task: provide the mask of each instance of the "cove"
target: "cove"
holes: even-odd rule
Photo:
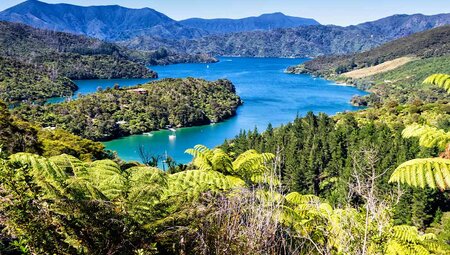
[[[174,78],[193,77],[213,80],[224,78],[231,80],[236,87],[237,93],[244,100],[244,105],[239,108],[236,116],[224,122],[211,125],[178,129],[174,132],[168,130],[156,131],[146,135],[134,135],[105,142],[106,149],[117,152],[119,157],[128,161],[140,161],[138,150],[139,146],[143,145],[154,154],[159,155],[167,154],[175,159],[179,163],[189,163],[192,158],[184,153],[185,150],[199,144],[214,147],[223,143],[225,139],[230,139],[236,136],[242,130],[252,130],[256,128],[262,132],[270,122],[275,127],[292,121],[297,115],[301,116],[310,111],[317,113],[322,112],[332,115],[340,112],[359,109],[348,102],[353,95],[363,95],[367,93],[352,87],[340,86],[333,82],[307,75],[296,75],[283,73],[286,67],[306,61],[306,59],[260,58],[230,58],[222,57],[218,63],[210,64],[182,64],[163,66],[152,66],[151,68],[158,72],[160,78]],[[95,88],[102,83],[98,81],[84,81],[84,83],[77,82],[81,92],[86,87]],[[119,81],[109,82],[110,86],[116,83],[123,87],[132,84]],[[95,82],[95,86],[90,83]]]

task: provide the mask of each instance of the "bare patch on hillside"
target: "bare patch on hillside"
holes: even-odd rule
[[[381,64],[374,66],[360,69],[352,71],[342,74],[343,76],[355,79],[363,78],[392,70],[404,65],[412,61],[418,59],[414,57],[402,57],[389,61],[387,61]]]

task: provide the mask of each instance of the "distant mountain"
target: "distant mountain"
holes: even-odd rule
[[[330,25],[326,26],[320,25],[263,31],[244,32],[221,35],[215,35],[187,40],[168,40],[158,41],[158,46],[164,45],[187,53],[207,53],[215,55],[234,56],[279,57],[315,57],[323,55],[333,55],[346,54],[366,51],[387,42],[418,32],[445,25],[450,23],[450,14],[444,14],[429,16],[417,14],[413,15],[396,15],[378,20],[357,25],[344,27]],[[147,49],[151,45],[155,46],[155,40],[147,37],[137,37],[121,45],[136,49]]]
[[[295,17],[287,16],[282,13],[274,13],[272,14],[266,14],[256,17],[251,17],[240,19],[207,19],[193,18],[180,21],[181,24],[187,27],[195,28],[207,31],[212,34],[229,33],[260,30],[271,30],[281,28],[289,28],[314,25],[320,25],[320,23],[313,19]]]
[[[30,0],[1,12],[0,19],[28,24],[35,27],[81,34],[106,40],[119,42],[123,46],[138,50],[156,51],[161,48],[170,49],[172,55],[179,54],[202,54],[220,56],[293,57],[315,57],[325,55],[333,55],[344,54],[366,51],[387,42],[416,33],[444,25],[450,24],[450,14],[427,16],[421,14],[409,15],[396,15],[378,20],[347,27],[318,25],[316,21],[308,19],[290,17],[281,13],[267,14],[261,16],[236,20],[224,19],[205,20],[201,19],[191,19],[178,22],[152,9],[131,9],[118,6],[99,6],[83,7],[65,4],[48,4],[34,0]],[[202,61],[204,57],[196,58]]]
[[[139,9],[131,9],[115,5],[111,6],[98,6],[84,7],[67,4],[49,4],[35,0],[29,0],[8,9],[0,13],[0,20],[23,23],[34,27],[58,31],[75,33],[110,41],[129,39],[139,35],[149,35],[157,37],[177,39],[184,38],[192,38],[208,34],[198,29],[185,27],[163,14],[149,8]]]

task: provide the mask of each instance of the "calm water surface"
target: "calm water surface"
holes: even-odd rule
[[[247,130],[257,128],[262,132],[270,122],[274,127],[291,121],[298,115],[303,116],[309,111],[326,113],[332,115],[338,112],[358,109],[349,104],[350,98],[355,95],[362,95],[366,93],[351,87],[339,86],[332,82],[312,77],[308,75],[293,75],[284,73],[285,67],[303,62],[305,59],[248,58],[247,58],[221,58],[219,63],[211,64],[183,64],[164,66],[156,66],[151,68],[159,73],[160,78],[171,78],[193,77],[214,80],[221,78],[229,79],[235,84],[237,92],[244,101],[244,105],[239,108],[236,116],[224,122],[213,125],[179,129],[174,132],[166,130],[153,132],[149,135],[136,135],[118,139],[104,143],[107,149],[116,151],[123,160],[140,160],[137,149],[142,144],[154,153],[162,155],[166,153],[174,158],[177,162],[186,163],[192,159],[189,155],[184,154],[185,150],[197,144],[203,144],[210,147],[218,146],[226,139],[233,138],[242,130]],[[149,80],[98,80],[96,81],[80,81],[76,83],[80,88],[79,93],[90,93],[95,91],[98,86],[111,87],[116,83],[123,87],[143,83]]]

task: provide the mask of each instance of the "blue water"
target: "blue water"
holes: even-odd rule
[[[179,129],[175,132],[166,130],[153,132],[149,135],[136,135],[118,139],[104,143],[107,149],[116,151],[123,160],[140,160],[137,149],[140,145],[144,145],[154,154],[162,155],[166,153],[182,164],[191,161],[190,155],[183,154],[185,150],[197,144],[201,144],[212,147],[222,144],[225,139],[233,138],[242,130],[252,130],[256,127],[262,132],[270,122],[275,126],[290,122],[298,115],[303,116],[309,111],[326,113],[331,115],[348,110],[356,110],[359,109],[350,105],[349,101],[352,96],[366,94],[364,92],[352,87],[339,86],[332,82],[307,75],[293,75],[284,73],[285,68],[305,61],[305,59],[248,58],[221,58],[219,63],[211,64],[184,64],[150,67],[159,73],[160,78],[194,77],[215,80],[221,78],[227,78],[235,84],[237,92],[244,101],[244,105],[239,108],[236,116],[224,122],[213,125]],[[76,82],[80,87],[80,92],[85,91],[95,92],[97,86],[103,82],[95,81]],[[122,83],[118,82],[122,86],[126,86]]]
[[[116,84],[122,87],[126,87],[133,86],[141,84],[145,84],[154,79],[101,79],[97,80],[76,80],[74,81],[79,88],[70,99],[76,99],[79,95],[83,95],[93,93],[100,89],[113,88]],[[68,98],[60,97],[53,98],[47,99],[47,103],[51,104],[64,102]]]

